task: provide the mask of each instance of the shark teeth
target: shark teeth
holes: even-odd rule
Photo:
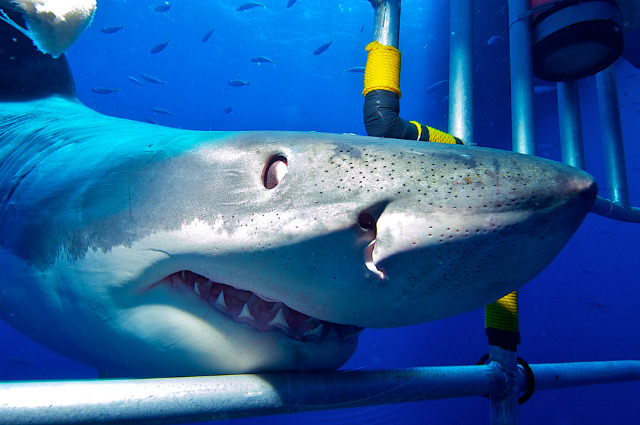
[[[285,318],[285,316],[282,308],[279,308],[276,314],[272,320],[267,323],[267,326],[271,327],[280,328],[285,330],[289,330],[290,328]]]
[[[228,285],[212,281],[187,269],[173,274],[157,283],[166,282],[174,286],[181,285],[186,285],[197,295],[219,313],[229,319],[260,332],[277,332],[289,338],[302,342],[324,343],[329,342],[344,344],[356,344],[359,332],[363,329],[355,326],[335,324],[317,319],[291,309],[283,303],[245,290],[241,290]]]
[[[308,330],[302,335],[306,338],[320,339],[322,337],[322,333],[324,325],[321,323],[317,327]]]
[[[219,294],[214,303],[214,305],[221,308],[225,311],[228,311],[224,296],[224,292],[221,290]]]
[[[240,314],[238,315],[237,315],[236,319],[241,320],[248,320],[252,322],[255,322],[255,318],[254,318],[249,310],[248,304],[244,304]]]

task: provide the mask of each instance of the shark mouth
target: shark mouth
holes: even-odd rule
[[[231,286],[213,281],[190,271],[185,270],[171,274],[156,284],[168,284],[174,287],[187,286],[204,301],[220,313],[233,321],[245,324],[258,331],[277,331],[294,340],[305,342],[334,342],[348,344],[356,343],[359,334],[364,328],[356,326],[338,324],[314,318],[288,307],[284,303],[266,299],[250,291],[237,289]]]

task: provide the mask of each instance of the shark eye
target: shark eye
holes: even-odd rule
[[[268,189],[272,189],[276,187],[282,180],[287,173],[288,169],[287,159],[281,155],[275,155],[268,161],[263,171],[262,178],[264,187]]]

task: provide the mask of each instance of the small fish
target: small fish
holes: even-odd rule
[[[487,44],[490,46],[494,45],[500,41],[504,42],[502,43],[506,43],[506,42],[502,35],[498,36],[492,36],[488,39]]]
[[[272,60],[266,57],[262,56],[258,56],[251,58],[250,61],[256,63],[270,63],[275,65],[275,62]]]
[[[171,3],[167,1],[165,1],[160,5],[156,6],[153,10],[156,12],[166,12],[170,9],[171,5]]]
[[[426,90],[425,94],[429,94],[434,92],[440,88],[441,87],[448,83],[448,79],[444,79],[444,80],[437,81],[437,82],[433,84]]]
[[[161,80],[156,77],[152,75],[146,74],[140,74],[141,77],[146,80],[152,83],[165,85],[166,81]]]
[[[360,33],[362,33],[365,27],[365,25],[363,24],[360,30]]]
[[[289,8],[295,4],[297,0],[289,0],[286,7]]]
[[[121,25],[117,26],[111,26],[101,27],[99,30],[103,33],[108,34],[112,34],[117,32],[123,29],[124,25]]]
[[[316,49],[313,53],[314,55],[318,55],[326,51],[332,43],[333,41],[332,39],[331,41],[327,43],[322,45]]]
[[[607,312],[610,311],[611,306],[607,306],[597,302],[586,302],[585,304],[590,307],[596,309],[597,309],[603,312]]]
[[[357,67],[353,67],[345,70],[344,72],[362,73],[365,72],[366,67],[362,67],[361,66]]]
[[[140,86],[144,85],[139,81],[139,80],[132,76],[127,75],[126,78],[130,81]]]
[[[248,81],[233,79],[235,80],[230,80],[229,79],[228,84],[234,87],[249,86],[247,85],[251,84],[251,81],[247,82]]]
[[[548,86],[544,85],[542,86],[534,86],[534,94],[543,94],[552,93],[556,91],[558,87],[554,86]]]
[[[158,125],[158,122],[155,120],[147,116],[145,116],[145,121],[148,123]]]
[[[168,110],[162,108],[154,107],[150,107],[149,110],[155,113],[167,115],[174,115],[174,113]]]
[[[90,90],[95,93],[98,94],[105,94],[116,93],[120,91],[122,89],[118,88],[117,89],[102,87],[91,87]]]
[[[224,111],[224,113],[228,114],[232,113],[233,109],[233,106],[228,106],[226,107],[225,107],[223,111]]]
[[[172,39],[170,39],[163,43],[160,43],[154,46],[150,49],[150,53],[155,54],[156,54],[164,50],[167,46],[171,40]]]
[[[243,11],[247,10],[260,6],[264,6],[264,4],[255,2],[248,2],[237,7],[236,11]]]
[[[441,104],[442,103],[444,104],[449,102],[450,97],[449,95],[445,95],[441,100]]]
[[[213,29],[206,33],[201,39],[202,43],[206,43],[214,33],[215,29],[214,27]]]

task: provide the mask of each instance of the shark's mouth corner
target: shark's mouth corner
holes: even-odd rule
[[[364,328],[352,325],[343,325],[317,319],[290,308],[283,303],[273,300],[267,300],[250,291],[237,289],[229,285],[212,281],[200,275],[187,270],[183,270],[172,274],[152,285],[169,285],[173,287],[186,286],[217,312],[229,319],[246,325],[257,331],[266,332],[274,331],[279,332],[292,339],[301,342],[320,343],[331,342],[343,344],[352,344],[357,343],[358,335]]]

